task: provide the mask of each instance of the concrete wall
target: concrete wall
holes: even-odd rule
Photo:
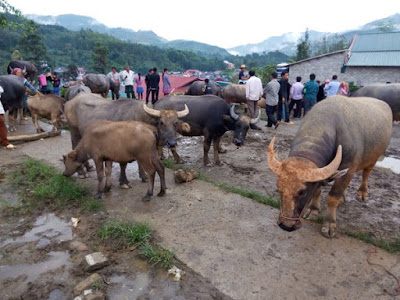
[[[389,82],[396,83],[400,83],[400,67],[346,67],[345,73],[341,73],[342,68],[346,54],[343,52],[311,59],[307,61],[301,62],[290,66],[289,75],[289,82],[294,84],[297,76],[301,76],[303,83],[307,82],[311,73],[316,74],[316,80],[324,81],[326,79],[331,79],[333,75],[337,75],[339,81],[345,81],[349,82],[353,81],[358,86],[362,86],[374,83],[384,83]]]

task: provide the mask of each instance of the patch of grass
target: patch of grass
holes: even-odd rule
[[[355,232],[345,231],[344,234],[350,237],[352,237],[363,241],[369,244],[371,244],[380,248],[387,251],[387,252],[395,254],[400,254],[400,238],[397,238],[391,241],[385,240],[384,239],[375,237],[374,235],[370,233],[360,232]]]
[[[280,201],[273,197],[266,195],[261,194],[255,191],[249,190],[219,182],[214,181],[202,173],[199,173],[198,179],[212,184],[217,187],[222,189],[228,192],[235,193],[245,197],[249,198],[266,205],[276,208],[280,208]],[[186,167],[182,167],[178,166],[170,159],[164,159],[163,162],[165,167],[173,170],[184,169],[189,169]]]
[[[154,265],[159,265],[164,268],[170,267],[174,256],[174,252],[165,248],[157,246],[152,246],[151,241],[150,243],[152,230],[148,223],[144,222],[133,222],[111,221],[101,227],[98,232],[101,239],[110,239],[118,241],[124,246],[132,246],[137,248],[141,251],[139,253],[147,258],[148,262]]]
[[[61,209],[65,208],[67,205],[72,206],[84,206],[88,209],[97,209],[102,208],[98,200],[96,205],[87,188],[80,185],[72,178],[68,178],[59,173],[55,168],[51,167],[36,159],[29,158],[23,161],[21,169],[12,172],[11,176],[12,184],[21,189],[20,195],[24,202],[22,209],[29,211],[34,208],[44,208],[49,206]]]

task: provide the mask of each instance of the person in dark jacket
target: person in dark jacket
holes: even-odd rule
[[[311,110],[313,106],[317,103],[317,96],[319,88],[317,82],[315,82],[316,75],[312,73],[311,75],[310,73],[310,81],[308,81],[305,85],[304,91],[305,97],[304,95],[305,109],[304,114],[308,114],[306,113]]]
[[[148,102],[150,94],[150,80],[151,76],[153,73],[153,69],[149,69],[148,73],[145,77],[146,91],[146,104],[148,104]]]
[[[288,105],[291,86],[288,81],[288,72],[284,71],[281,74],[281,79],[279,80],[280,86],[279,96],[278,109],[278,115],[277,119],[279,124],[282,120],[282,116],[284,118],[285,123],[290,125],[294,124],[290,121],[289,114],[289,105]],[[284,116],[281,115],[283,115],[284,112]]]
[[[324,89],[325,85],[324,83],[320,84],[322,83],[318,80],[316,81],[319,87],[317,95],[317,102],[319,102],[323,100],[324,98],[325,100],[325,93]]]
[[[158,73],[157,72],[157,68],[154,67],[153,70],[153,74],[151,74],[150,79],[150,86],[152,102],[153,106],[158,100],[159,92],[159,87],[160,77]]]
[[[202,89],[202,92],[205,94],[212,94],[212,88],[209,82],[209,79],[206,78],[205,80],[205,84]]]

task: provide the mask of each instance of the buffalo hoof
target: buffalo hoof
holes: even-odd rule
[[[333,238],[336,234],[336,225],[335,223],[331,223],[325,222],[321,229],[321,233],[324,237],[329,238]]]
[[[161,197],[165,195],[166,194],[165,190],[161,190],[157,195],[159,197]]]
[[[143,182],[147,182],[148,181],[148,177],[141,177],[141,181]]]
[[[146,202],[150,201],[151,197],[151,195],[147,194],[142,198],[143,203],[144,202]]]
[[[90,166],[86,168],[87,172],[91,172],[96,170],[95,169],[94,166]]]
[[[102,192],[98,192],[95,194],[95,198],[100,199],[102,198]]]
[[[9,132],[16,132],[17,131],[16,127],[12,126],[14,127],[9,127]]]
[[[128,189],[131,187],[129,185],[125,183],[126,184],[121,184],[120,187],[122,189]]]
[[[306,219],[313,221],[315,221],[319,218],[320,214],[320,211],[316,209],[312,209],[308,208],[303,215],[303,218]]]
[[[215,165],[222,166],[223,163],[219,160],[215,162]]]
[[[109,192],[111,190],[111,186],[105,186],[104,190],[105,192]]]
[[[85,174],[78,174],[78,178],[81,179],[89,178],[89,174],[83,173]]]
[[[364,192],[359,190],[357,193],[357,200],[367,202],[368,198],[368,192]]]

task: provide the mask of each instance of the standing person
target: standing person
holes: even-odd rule
[[[337,75],[333,75],[332,80],[329,84],[325,86],[325,90],[327,91],[327,97],[330,97],[336,95],[338,93],[340,84],[338,80],[337,79]]]
[[[318,89],[319,89],[317,82],[315,82],[316,75],[312,73],[311,75],[310,73],[310,81],[308,81],[305,85],[304,91],[305,97],[304,95],[305,107],[304,114],[308,114],[306,113],[316,104],[317,100]]]
[[[22,70],[19,68],[14,68],[11,74],[18,76],[23,83],[25,87],[26,87],[32,91],[35,95],[38,91],[38,90],[30,84],[28,80],[24,77]],[[28,97],[27,93],[25,93],[23,101],[23,111],[22,109],[23,115],[20,117],[24,119],[24,120],[28,120],[28,118],[26,116],[26,114],[28,110],[27,101]]]
[[[7,149],[11,150],[16,148],[15,146],[9,143],[7,136],[7,128],[5,122],[5,117],[4,119],[5,112],[4,108],[1,102],[1,96],[4,91],[4,90],[0,85],[0,138],[3,145],[5,149]]]
[[[171,86],[169,76],[168,69],[166,68],[165,67],[162,74],[163,84],[163,90],[164,96],[168,95],[171,91]]]
[[[245,84],[247,80],[248,80],[250,76],[249,75],[245,75],[246,69],[245,63],[244,65],[243,63],[240,68],[240,71],[238,77],[238,83],[241,84]]]
[[[159,89],[160,76],[159,75],[157,72],[157,68],[155,66],[153,69],[153,74],[151,74],[150,79],[150,86],[152,102],[153,105],[158,101]]]
[[[302,78],[299,76],[297,77],[296,78],[296,83],[293,84],[290,89],[290,95],[291,101],[289,105],[289,116],[295,104],[296,106],[293,116],[295,118],[300,118],[301,116],[301,102],[303,99],[303,92],[304,86],[301,82]]]
[[[150,80],[151,76],[153,73],[153,69],[149,69],[148,73],[145,77],[146,91],[146,104],[148,104],[149,97],[150,95]]]
[[[54,79],[53,84],[53,94],[55,95],[60,96],[60,84],[61,82],[57,75],[55,74],[53,78]]]
[[[120,81],[120,75],[117,71],[115,67],[112,67],[110,72],[106,75],[115,85],[115,89],[113,93],[112,91],[112,100],[119,99]]]
[[[339,94],[345,96],[349,96],[349,84],[348,86],[347,82],[343,81],[344,82],[341,82],[339,89]]]
[[[207,77],[205,80],[205,84],[202,89],[203,94],[212,94],[212,88],[210,84],[209,85],[209,80]]]
[[[287,71],[283,71],[281,74],[281,79],[279,80],[280,86],[279,96],[278,111],[278,122],[280,123],[283,117],[286,124],[290,125],[294,124],[290,121],[289,112],[289,108],[288,104],[290,93],[290,89],[291,87],[288,81],[288,79],[289,75]]]
[[[41,92],[44,94],[49,94],[53,93],[54,89],[53,82],[54,84],[54,78],[51,72],[51,68],[49,67],[48,66],[45,70],[45,74],[44,74],[46,81],[46,85],[42,85]]]
[[[125,91],[127,98],[130,98],[135,99],[135,95],[133,87],[134,79],[134,72],[130,70],[130,66],[126,66],[124,71],[121,72],[121,78],[124,83],[125,87]]]
[[[318,79],[316,82],[317,82],[319,89],[318,88],[317,98],[317,102],[319,102],[323,100],[324,98],[325,100],[325,93],[324,91],[325,83],[321,83]]]
[[[142,78],[141,73],[138,73],[138,75],[135,79],[136,86],[136,90],[138,97],[139,100],[143,100],[144,85],[143,76]]]
[[[246,97],[250,118],[252,119],[256,118],[256,114],[257,102],[262,97],[263,93],[263,91],[261,79],[255,76],[255,71],[250,69],[249,74],[250,78],[248,80],[246,84]],[[250,128],[253,129],[257,130],[261,130],[261,128],[254,124],[250,124]]]
[[[279,124],[275,118],[274,113],[278,104],[279,100],[280,83],[278,82],[277,77],[277,71],[276,73],[275,71],[271,73],[270,78],[271,79],[266,86],[264,90],[264,92],[266,96],[266,113],[268,118],[268,122],[266,126],[267,127],[272,127],[273,124],[275,129],[277,129],[279,125]]]

